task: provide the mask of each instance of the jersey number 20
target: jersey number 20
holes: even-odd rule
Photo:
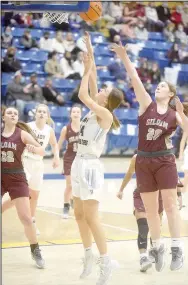
[[[11,151],[6,151],[8,152],[2,151],[1,154],[1,161],[4,162],[14,162],[14,153]]]
[[[156,129],[156,130],[152,128],[149,128],[148,131],[147,136],[147,140],[155,140],[161,135],[162,131],[161,129]]]

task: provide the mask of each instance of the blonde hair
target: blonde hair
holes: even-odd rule
[[[46,123],[47,124],[53,128],[55,128],[55,124],[50,115],[50,112],[48,106],[45,104],[39,104],[36,108],[36,113],[37,111],[40,107],[45,107],[47,111],[48,117]]]
[[[111,129],[118,129],[120,127],[120,123],[119,121],[113,112],[116,108],[118,108],[121,103],[123,100],[123,92],[120,90],[116,88],[113,88],[108,97],[108,101],[106,107],[112,114],[113,116],[113,120],[112,124]]]

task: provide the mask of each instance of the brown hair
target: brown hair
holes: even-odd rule
[[[175,98],[177,97],[177,93],[176,89],[174,85],[168,82],[166,82],[168,85],[170,92],[171,92],[175,95],[174,96],[173,95],[169,101],[169,104],[170,108],[171,108],[176,111]],[[182,104],[184,108],[184,113],[187,117],[188,115],[188,103],[185,102],[183,103]]]
[[[55,124],[50,115],[50,112],[48,106],[45,104],[39,104],[36,108],[36,113],[39,107],[46,107],[48,116],[48,118],[46,122],[46,124],[47,124],[53,128],[55,127]]]
[[[31,135],[36,141],[38,141],[36,136],[32,129],[24,122],[20,121],[18,121],[16,125],[16,127],[20,128],[20,129],[25,131]],[[2,116],[6,115],[5,114],[5,111],[10,108],[12,108],[18,111],[17,108],[11,106],[7,107],[4,106],[2,110]]]
[[[120,90],[116,88],[113,88],[108,97],[108,102],[106,108],[111,112],[113,116],[113,120],[112,124],[111,129],[118,129],[120,127],[120,123],[119,121],[113,112],[116,108],[118,108],[121,103],[123,100],[123,92]]]

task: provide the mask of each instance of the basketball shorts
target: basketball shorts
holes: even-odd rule
[[[40,191],[43,184],[43,183],[44,165],[43,160],[35,160],[29,157],[24,157],[23,160],[24,171],[25,171],[28,182],[29,188],[36,191]]]
[[[187,146],[184,152],[184,158],[183,165],[182,169],[185,171],[188,171],[188,151]]]
[[[144,157],[137,155],[136,162],[136,167],[137,187],[140,193],[149,192],[153,192],[158,190],[167,189],[176,189],[178,181],[178,177],[175,159],[175,157],[172,153],[172,155],[167,155],[159,157]]]
[[[101,196],[104,183],[104,171],[103,166],[99,160],[100,159],[94,158],[84,158],[80,156],[76,156],[76,157],[73,162],[71,169],[71,176],[72,190],[73,196],[81,199],[82,200],[95,200],[99,201],[101,200]]]
[[[25,197],[29,197],[29,190],[27,182],[26,176],[23,172],[23,174],[3,174],[2,172],[1,179],[1,195],[2,197],[5,193],[9,193],[9,195],[12,201],[13,200],[19,198]]]
[[[74,160],[63,160],[63,166],[64,170],[63,173],[65,176],[69,176],[71,172],[71,168],[73,161]]]
[[[139,212],[145,212],[145,209],[144,204],[142,200],[141,196],[138,190],[136,189],[133,193],[133,199],[134,205],[134,209],[138,211]],[[159,209],[158,211],[160,215],[163,211],[163,204],[161,192],[159,190]]]

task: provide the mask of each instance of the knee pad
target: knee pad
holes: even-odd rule
[[[148,225],[147,220],[146,218],[142,218],[137,220],[138,228],[138,238],[137,240],[138,244],[138,248],[141,249],[147,249],[147,240],[149,229]]]

